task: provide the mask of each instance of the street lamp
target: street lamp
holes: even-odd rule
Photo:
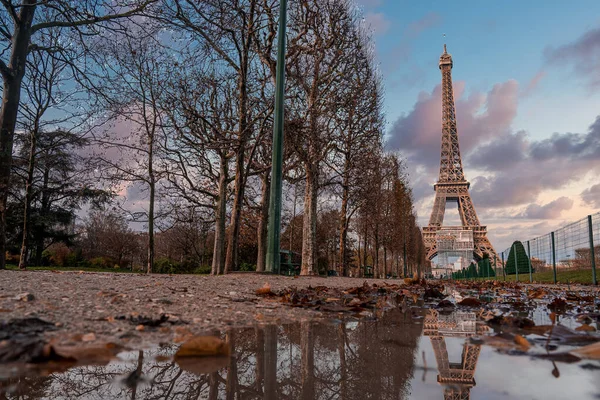
[[[287,0],[281,0],[280,5],[280,12],[278,34],[278,50],[276,72],[276,84],[272,159],[271,180],[269,210],[268,239],[266,261],[266,272],[275,273],[279,273],[280,267],[280,231],[282,196],[282,164],[284,132],[284,111],[285,69],[286,26],[287,12]]]

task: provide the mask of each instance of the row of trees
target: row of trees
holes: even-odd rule
[[[112,225],[132,229],[131,220],[145,225],[143,258],[148,272],[154,271],[157,246],[173,240],[190,245],[185,261],[202,265],[210,258],[211,273],[218,274],[241,269],[243,263],[255,265],[258,272],[265,269],[275,72],[278,2],[257,0],[109,0],[35,2],[6,0],[0,9],[0,66],[4,83],[0,127],[0,267],[4,266],[5,250],[19,254],[19,266],[42,262],[44,251],[55,243],[63,243],[93,256],[83,243],[91,223],[101,217],[120,219]],[[358,266],[373,265],[377,276],[411,274],[424,265],[424,252],[401,159],[383,151],[384,122],[380,76],[375,65],[371,40],[358,10],[347,0],[313,0],[290,3],[286,70],[285,137],[285,190],[293,200],[284,205],[288,216],[281,242],[302,253],[302,274],[312,275],[323,269],[336,269],[342,274],[359,274]],[[109,209],[110,202],[126,211],[126,223],[123,212],[88,213],[82,226],[74,226],[74,217],[93,209]],[[181,255],[167,254],[166,258],[181,259]]]

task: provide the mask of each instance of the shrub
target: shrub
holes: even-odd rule
[[[203,274],[205,275],[210,274],[212,269],[210,265],[203,265],[205,266],[200,266],[194,269],[193,273],[196,274]]]
[[[256,265],[244,262],[242,262],[239,267],[239,271],[248,272],[252,271],[256,271]]]
[[[114,264],[114,263],[110,258],[106,257],[98,257],[91,259],[89,262],[89,266],[93,268],[104,269],[112,268]]]

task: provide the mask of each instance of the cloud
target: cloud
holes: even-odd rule
[[[576,74],[587,79],[587,84],[592,88],[600,87],[600,27],[587,32],[572,42],[558,47],[549,47],[544,50],[544,57],[548,63],[556,65],[566,65],[571,66]]]
[[[514,132],[512,126],[517,113],[519,94],[519,85],[515,80],[495,84],[488,92],[474,91],[466,95],[463,82],[456,82],[454,89],[461,154],[467,178],[472,182],[471,193],[477,209],[494,208],[534,204],[540,194],[546,190],[560,189],[581,179],[592,170],[600,170],[600,117],[593,122],[586,133],[554,133],[551,137],[541,140],[531,140],[525,131]],[[413,185],[426,185],[438,179],[441,135],[441,89],[438,84],[431,93],[421,92],[412,110],[401,116],[393,123],[388,136],[387,147],[392,150],[398,150],[406,157],[411,173]],[[431,195],[424,190],[415,191],[415,199],[419,201]]]
[[[391,22],[386,18],[385,14],[381,13],[374,13],[370,12],[365,15],[365,22],[372,30],[375,35],[383,35],[388,31],[391,26]]]
[[[527,86],[524,89],[521,95],[523,97],[527,97],[531,95],[538,88],[539,84],[544,77],[546,76],[546,72],[544,71],[539,71],[529,82]]]
[[[415,37],[419,35],[424,31],[440,24],[442,20],[441,16],[438,13],[430,12],[418,20],[414,21],[407,26],[406,33],[412,37]]]
[[[600,184],[596,184],[584,190],[580,195],[581,198],[584,203],[596,209],[600,208]]]
[[[461,150],[463,157],[481,142],[501,135],[508,131],[516,114],[518,91],[518,82],[510,80],[496,85],[487,93],[475,91],[468,96],[464,95],[464,82],[455,82],[454,89],[457,113],[457,125],[459,133]],[[400,150],[407,156],[409,163],[423,165],[427,171],[431,171],[439,165],[441,134],[441,85],[437,85],[431,93],[421,92],[411,112],[400,117],[393,123],[387,143],[388,148],[395,150]]]
[[[538,219],[555,219],[560,218],[562,211],[569,210],[573,207],[574,202],[572,199],[563,196],[545,205],[531,204],[525,209],[525,211],[518,216],[519,218]]]

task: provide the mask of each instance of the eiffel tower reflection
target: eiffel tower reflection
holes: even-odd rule
[[[436,358],[438,369],[437,382],[444,386],[444,400],[463,400],[470,399],[470,389],[476,385],[474,376],[481,346],[465,342],[460,363],[450,362],[446,345],[445,337],[468,337],[482,334],[490,328],[476,323],[476,314],[472,312],[455,312],[449,315],[441,315],[435,310],[430,310],[424,321],[424,335],[429,336]]]

